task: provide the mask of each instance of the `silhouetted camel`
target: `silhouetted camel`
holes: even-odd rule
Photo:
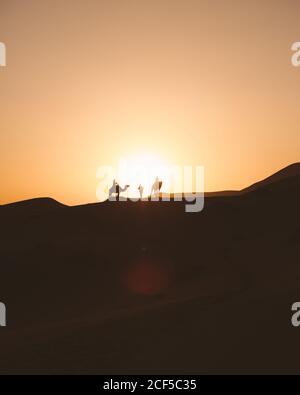
[[[155,181],[152,186],[150,196],[153,194],[155,197],[159,196],[159,193],[162,186],[162,182],[161,180],[160,182],[158,177],[156,177]]]
[[[114,179],[112,187],[109,190],[109,198],[111,198],[115,193],[116,197],[116,200],[119,200],[120,194],[122,192],[126,191],[129,187],[131,185],[125,185],[125,186],[123,189]]]

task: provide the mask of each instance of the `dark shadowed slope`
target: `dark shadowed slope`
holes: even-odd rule
[[[0,211],[0,301],[7,303],[7,328],[0,328],[1,355],[0,373],[254,373],[299,373],[300,329],[291,327],[291,303],[300,300],[300,176],[295,174],[266,185],[262,185],[256,190],[234,196],[206,198],[204,212],[187,214],[181,202],[114,202],[36,211],[23,206],[17,211],[3,205]]]

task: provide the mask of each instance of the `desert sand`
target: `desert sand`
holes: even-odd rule
[[[49,198],[37,199],[0,206],[0,301],[5,303],[7,310],[7,327],[0,327],[0,373],[45,374],[133,374],[300,373],[300,329],[291,325],[291,304],[300,300],[300,166],[299,162],[242,191],[207,194],[203,212],[189,214],[184,212],[184,202],[109,202],[70,207]]]

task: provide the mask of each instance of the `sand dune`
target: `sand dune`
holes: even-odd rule
[[[300,163],[295,163],[288,166],[263,180],[260,181],[244,189],[243,188],[243,192],[247,192],[259,189],[259,188],[267,186],[275,183],[279,181],[288,179],[292,177],[299,176],[300,176]]]
[[[0,257],[0,300],[7,305],[7,327],[0,329],[1,354],[0,373],[295,373],[299,373],[298,350],[300,343],[300,329],[291,327],[291,303],[300,300],[300,226],[299,222],[300,164],[295,164],[239,193],[227,196],[220,194],[206,198],[204,212],[189,214],[184,213],[184,202],[109,202],[71,207],[65,206],[51,199],[35,199],[0,207],[1,228]]]

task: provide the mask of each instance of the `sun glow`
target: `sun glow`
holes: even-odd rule
[[[147,196],[150,195],[152,185],[157,176],[162,183],[161,191],[164,192],[168,191],[169,187],[169,179],[168,175],[169,171],[169,167],[167,163],[158,156],[150,153],[145,153],[121,158],[119,164],[119,183],[122,185],[131,185],[128,189],[128,196],[131,197],[139,196],[138,188],[140,184],[143,188],[143,196]]]

